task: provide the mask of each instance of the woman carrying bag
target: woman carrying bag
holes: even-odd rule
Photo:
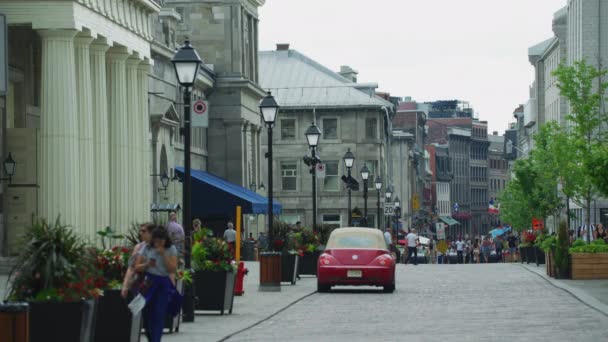
[[[144,325],[147,337],[150,342],[160,342],[162,337],[165,318],[168,313],[175,317],[179,312],[183,298],[176,289],[174,284],[169,276],[177,271],[177,250],[170,240],[167,230],[161,226],[156,226],[152,231],[150,243],[143,248],[140,252],[135,263],[135,270],[138,272],[144,272],[144,280],[140,288],[140,294],[145,299],[144,316]]]

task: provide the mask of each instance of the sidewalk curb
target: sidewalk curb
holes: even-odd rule
[[[538,276],[546,281],[553,286],[564,291],[572,296],[582,303],[591,308],[608,317],[608,305],[605,304],[594,298],[593,296],[589,295],[584,291],[574,287],[570,286],[559,280],[554,279],[548,276],[542,272],[539,272],[524,265],[518,265],[529,272]]]
[[[235,336],[255,327],[267,321],[282,312],[286,310],[297,303],[317,293],[317,291],[314,291],[301,297],[288,304],[277,311],[262,319],[248,326],[226,336],[217,341],[220,342],[226,341]]]

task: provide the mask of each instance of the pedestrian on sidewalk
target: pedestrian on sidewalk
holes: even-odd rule
[[[455,244],[456,245],[457,259],[457,263],[461,264],[465,261],[463,259],[464,247],[465,243],[460,236],[459,237]]]
[[[152,231],[150,243],[145,246],[139,253],[138,257],[135,264],[135,270],[139,272],[145,272],[145,276],[140,293],[145,299],[146,303],[144,309],[144,324],[146,336],[150,342],[160,342],[163,334],[164,325],[167,314],[175,316],[180,312],[182,299],[170,278],[170,274],[175,273],[178,265],[177,248],[172,243],[167,230],[161,226],[156,226]]]
[[[497,262],[503,262],[502,252],[503,248],[503,242],[501,237],[499,236],[497,236],[494,240],[495,251],[496,251]]]
[[[235,250],[236,232],[234,229],[233,223],[230,220],[227,224],[227,228],[223,234],[223,238],[228,245],[233,256],[235,255]]]
[[[200,219],[197,218],[193,220],[193,232],[195,233],[201,230],[202,228],[202,223]]]
[[[515,236],[511,233],[509,233],[509,235],[507,239],[511,263],[516,261],[517,247],[517,240]]]
[[[175,211],[171,211],[169,215],[169,221],[165,227],[171,239],[172,243],[178,251],[178,258],[180,259],[184,257],[185,241],[185,234],[183,226],[177,222],[177,214]]]
[[[482,238],[481,248],[481,252],[483,256],[484,260],[485,263],[489,263],[490,252],[491,244],[489,240],[484,235]]]
[[[473,246],[473,261],[478,264],[479,264],[480,260],[480,248],[479,239],[476,238],[474,243]]]
[[[594,232],[594,238],[597,240],[603,240],[607,242],[608,242],[608,233],[607,233],[605,228],[604,227],[601,223],[598,223]]]
[[[414,254],[414,265],[417,265],[417,247],[419,242],[419,238],[416,234],[416,230],[412,229],[411,231],[406,237],[407,242],[408,246],[408,257],[406,261],[407,265]]]
[[[430,237],[428,246],[431,263],[431,264],[435,264],[436,260],[436,251],[434,237]]]
[[[139,284],[141,280],[143,275],[136,272],[135,269],[135,262],[140,252],[146,245],[150,243],[152,229],[154,228],[154,224],[150,223],[140,224],[139,233],[139,243],[134,246],[132,254],[128,262],[128,266],[127,270],[123,279],[123,284],[121,290],[121,296],[126,299],[128,296],[130,290],[136,293],[136,284]]]

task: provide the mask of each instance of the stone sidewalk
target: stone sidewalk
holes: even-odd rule
[[[518,264],[522,267],[538,275],[554,286],[563,290],[571,294],[582,302],[608,315],[608,279],[598,280],[583,280],[557,279],[547,276],[545,266],[543,265],[538,266],[530,264]]]
[[[292,304],[316,291],[316,277],[304,276],[293,285],[284,282],[280,292],[258,292],[259,278],[259,262],[246,262],[245,264],[249,271],[244,283],[245,295],[235,297],[233,311],[231,315],[226,314],[222,316],[217,314],[196,315],[194,323],[181,323],[178,333],[163,335],[163,341],[176,342],[197,341],[218,341],[251,326],[263,321]]]

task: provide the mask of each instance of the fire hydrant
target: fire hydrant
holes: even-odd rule
[[[249,271],[245,266],[244,262],[240,261],[237,270],[237,275],[235,287],[234,292],[235,295],[240,296],[244,294],[244,290],[243,286],[244,280],[245,275],[247,275]]]

